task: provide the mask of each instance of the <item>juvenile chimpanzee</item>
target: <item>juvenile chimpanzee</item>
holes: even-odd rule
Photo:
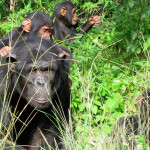
[[[68,83],[68,74],[69,70],[68,67],[69,61],[66,60],[66,54],[62,52],[58,46],[54,46],[53,42],[43,39],[41,43],[41,38],[35,37],[28,37],[24,41],[20,41],[13,47],[13,51],[8,56],[2,57],[2,64],[0,68],[0,112],[3,128],[3,136],[13,140],[17,145],[14,150],[22,149],[35,150],[40,150],[42,146],[46,150],[57,147],[57,143],[59,149],[65,149],[63,142],[61,138],[60,130],[65,128],[65,127],[69,122],[70,96],[70,91]],[[5,145],[5,150],[10,150],[9,145]],[[10,132],[10,136],[8,136],[8,132]],[[58,128],[61,126],[61,129]]]
[[[133,150],[135,145],[134,146],[135,141],[134,139],[134,135],[144,135],[146,139],[146,142],[150,144],[150,91],[146,91],[142,96],[138,96],[137,101],[138,99],[138,103],[140,110],[140,114],[124,117],[123,117],[118,120],[114,129],[113,134],[115,142],[116,143],[118,142],[119,146],[121,144],[122,138],[121,140],[122,134],[124,138],[125,136],[125,140],[129,145],[130,148],[132,146]]]
[[[43,12],[38,11],[36,12],[29,14],[23,22],[21,26],[14,29],[8,33],[9,34],[0,41],[0,54],[1,56],[5,56],[12,48],[13,45],[21,38],[25,39],[27,35],[33,36],[37,36],[42,37],[46,39],[50,39],[52,34],[53,29],[53,25],[51,17]]]
[[[58,3],[56,6],[53,14],[52,17],[55,21],[54,22],[54,36],[56,40],[64,40],[64,38],[65,38],[69,39],[66,41],[70,42],[74,39],[71,39],[75,36],[77,32],[76,29],[78,26],[78,16],[76,12],[77,7],[76,6],[76,5],[69,1],[65,1]],[[80,32],[83,33],[84,33],[90,30],[93,26],[101,23],[101,20],[99,16],[91,16],[86,23],[81,26]]]
[[[77,7],[76,6],[76,5],[71,2],[67,1],[65,1],[58,3],[56,6],[53,14],[52,17],[54,21],[54,34],[55,40],[64,40],[66,38],[68,39],[67,42],[71,42],[72,41],[74,36],[76,36],[77,31],[76,30],[77,26],[78,28],[78,16],[76,12]],[[99,16],[91,16],[86,23],[81,26],[80,32],[83,33],[87,32],[94,26],[92,25],[97,25],[101,23],[101,20]],[[26,30],[27,32],[30,31],[30,21],[26,20],[26,24],[28,23],[29,25],[27,30]],[[23,23],[24,25],[24,22]]]

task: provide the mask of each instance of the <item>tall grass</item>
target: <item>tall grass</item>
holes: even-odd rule
[[[121,117],[135,115],[139,115],[139,108],[137,104],[137,97],[150,88],[149,80],[150,76],[149,36],[149,10],[148,1],[138,1],[137,3],[134,0],[122,2],[119,6],[119,1],[108,3],[105,4],[105,12],[102,17],[103,24],[95,28],[81,38],[74,41],[66,47],[73,51],[73,59],[70,73],[70,77],[73,83],[71,88],[72,92],[72,109],[73,117],[70,117],[70,122],[69,126],[64,122],[63,126],[65,129],[64,131],[60,125],[59,131],[60,129],[66,149],[71,150],[127,150],[125,149],[150,150],[149,145],[145,141],[146,137],[143,136],[144,128],[141,128],[141,134],[136,136],[133,134],[127,139],[126,135],[127,129],[124,125],[116,127],[118,132],[115,132],[115,138],[112,134],[117,121]],[[52,2],[53,5],[49,7],[44,3],[37,2],[35,6],[31,8],[31,0],[29,5],[24,4],[25,8],[15,15],[10,14],[9,19],[2,23],[0,27],[4,34],[11,30],[15,26],[19,25],[23,19],[23,15],[38,9],[44,11],[52,13],[53,6],[59,1]],[[4,149],[6,141],[14,145],[13,141],[8,141],[7,136],[12,137],[8,134],[11,129],[7,128],[8,133],[6,137],[1,129],[0,134],[5,137],[0,142]],[[3,114],[1,117],[0,127],[3,126],[2,122]],[[13,24],[11,19],[14,15]],[[2,100],[5,106],[5,99]],[[91,6],[86,6],[88,10]],[[15,120],[14,116],[12,116],[12,120]],[[74,0],[77,4],[81,3]]]
[[[119,132],[115,132],[115,137],[111,134],[114,129],[115,123],[120,116],[129,116],[132,114],[139,114],[138,108],[136,100],[138,94],[149,88],[149,61],[148,50],[143,52],[146,58],[135,55],[130,63],[122,62],[118,62],[118,58],[112,52],[108,52],[108,48],[112,49],[114,44],[114,43],[108,46],[102,48],[96,43],[88,37],[83,37],[82,41],[78,40],[74,41],[69,47],[74,48],[73,50],[74,58],[71,69],[70,76],[73,82],[71,89],[72,89],[72,99],[73,121],[70,116],[70,123],[69,127],[64,121],[63,127],[66,129],[64,131],[60,125],[59,131],[60,130],[66,149],[77,150],[84,149],[86,150],[91,149],[95,150],[134,149],[149,149],[148,145],[145,141],[145,137],[141,134],[138,137],[133,134],[128,140],[125,133],[127,132],[125,126],[117,127]],[[5,148],[5,142],[13,145],[13,143],[8,141],[7,138],[11,139],[11,135],[9,135],[10,128],[8,128],[7,136],[3,136],[3,131],[1,131],[1,135],[5,138],[1,140],[1,145]],[[144,128],[140,130],[142,134],[145,130]],[[13,114],[12,116],[12,120],[16,120]],[[1,116],[1,120],[6,119]],[[3,101],[5,107],[5,100],[1,100]],[[3,126],[2,120],[0,126]],[[121,146],[120,143],[120,138],[121,140]]]

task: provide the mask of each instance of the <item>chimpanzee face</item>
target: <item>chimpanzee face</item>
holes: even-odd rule
[[[58,50],[60,49],[55,49],[51,48],[53,49],[45,54],[45,48],[43,51],[43,42],[40,49],[40,50],[33,44],[31,44],[32,46],[29,45],[31,51],[30,52],[24,47],[25,50],[23,55],[17,54],[16,56],[15,51],[19,51],[18,47],[15,48],[15,49],[9,58],[11,60],[16,64],[11,66],[12,75],[11,78],[11,83],[15,88],[15,92],[22,96],[32,107],[35,107],[39,109],[44,109],[48,107],[52,104],[52,100],[54,95],[57,94],[57,91],[61,83],[62,63],[64,58],[66,57],[64,53]],[[36,59],[33,59],[33,56],[37,56]],[[49,42],[51,41],[46,41],[46,45]]]
[[[53,27],[49,28],[51,27],[45,25],[43,26],[39,29],[38,34],[39,37],[43,37],[44,39],[48,39],[49,40],[51,35],[53,31]]]
[[[35,12],[30,14],[25,18],[27,19],[24,19],[22,23],[22,27],[25,32],[25,33],[29,33],[32,36],[36,36],[41,37],[45,39],[50,39],[53,31],[53,23],[51,17],[47,14],[43,12],[37,11]]]
[[[71,25],[76,25],[78,21],[78,16],[76,12],[76,7],[69,6],[72,4],[72,3],[66,7],[61,7],[60,12],[61,17],[62,15],[62,20],[64,20],[70,24]]]
[[[19,81],[18,83],[20,88],[23,89],[25,85],[25,88],[22,96],[26,99],[26,100],[31,101],[30,104],[35,107],[44,108],[50,105],[51,104],[51,100],[53,97],[55,93],[55,89],[57,91],[58,88],[60,83],[60,70],[61,70],[59,62],[54,62],[57,61],[57,60],[53,58],[54,61],[52,62],[40,60],[36,63],[32,63],[28,64],[25,65],[22,74],[22,76],[20,76]],[[26,83],[27,81],[27,85]]]
[[[78,16],[76,12],[76,8],[73,8],[72,11],[72,25],[76,25],[78,21]]]

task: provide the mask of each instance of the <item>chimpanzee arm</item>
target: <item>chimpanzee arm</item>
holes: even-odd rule
[[[0,49],[5,46],[9,46],[12,42],[12,41],[16,41],[18,39],[22,32],[23,31],[21,27],[18,27],[14,29],[7,34],[4,38],[0,40]]]
[[[81,29],[80,29],[79,33],[84,33],[89,31],[93,26],[93,24],[92,26],[88,20],[85,24],[81,25]]]
[[[57,19],[54,24],[54,34],[55,40],[60,40],[61,42],[64,38],[63,34],[62,33],[63,28],[62,30],[63,26],[62,28],[57,21]]]
[[[90,17],[86,23],[81,26],[81,31],[79,32],[83,33],[88,32],[93,26],[94,25],[95,26],[101,24],[101,20],[99,16],[94,16]]]
[[[57,30],[54,29],[54,34],[55,40],[59,40],[62,41],[64,39],[63,35],[61,31]]]

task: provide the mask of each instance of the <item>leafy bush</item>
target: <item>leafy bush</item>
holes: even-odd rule
[[[72,86],[72,107],[74,116],[76,123],[76,129],[77,141],[72,141],[75,149],[89,149],[93,148],[93,144],[97,148],[102,144],[104,149],[109,149],[107,143],[109,140],[106,135],[111,132],[114,124],[118,117],[125,115],[129,115],[138,112],[138,108],[136,104],[136,97],[149,87],[150,70],[149,59],[149,54],[150,42],[149,38],[150,26],[150,4],[149,0],[124,0],[126,1],[118,0],[91,0],[87,1],[83,0],[80,1],[72,0],[79,7],[78,12],[82,21],[87,19],[90,15],[101,14],[102,24],[94,28],[87,34],[83,36],[79,34],[77,39],[67,46],[71,50],[73,50],[74,59],[71,68],[70,77],[73,81]],[[10,13],[8,6],[5,5],[4,1],[0,2],[0,17],[2,21],[0,25],[0,30],[1,36],[4,35],[13,28],[20,25],[22,21],[27,14],[38,10],[43,11],[51,15],[54,9],[54,7],[60,0],[53,1],[45,0],[26,1],[20,0],[17,4],[14,13]],[[145,146],[142,138],[139,137],[139,141]],[[102,140],[106,140],[104,145]],[[100,13],[103,8],[103,14]]]

